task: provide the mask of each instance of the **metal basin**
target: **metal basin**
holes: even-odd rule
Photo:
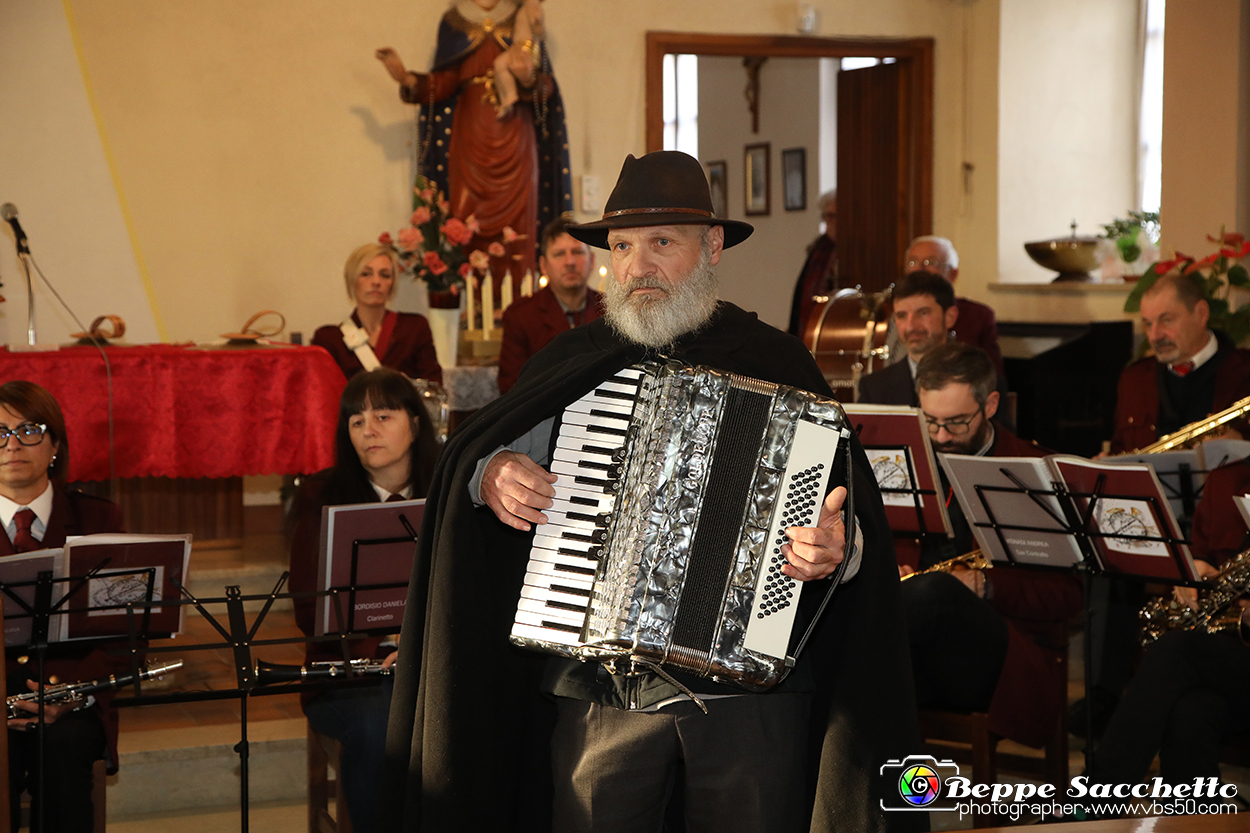
[[[1091,281],[1090,270],[1098,267],[1099,259],[1097,254],[1100,238],[1071,236],[1050,240],[1025,243],[1024,247],[1031,258],[1042,267],[1060,273],[1053,281]]]

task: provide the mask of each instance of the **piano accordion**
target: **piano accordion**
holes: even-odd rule
[[[551,469],[558,477],[548,524],[537,526],[510,640],[515,644],[576,659],[607,662],[617,669],[632,662],[676,668],[755,691],[766,690],[782,679],[793,662],[789,647],[806,624],[798,614],[802,584],[781,573],[786,527],[815,525],[837,458],[851,431],[839,403],[810,393],[715,370],[654,362],[627,368],[568,407],[558,422]]]

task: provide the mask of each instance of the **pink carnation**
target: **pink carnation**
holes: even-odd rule
[[[476,250],[469,255],[469,261],[473,268],[484,272],[489,266],[489,257],[484,251]]]
[[[453,217],[446,222],[440,229],[449,242],[458,245],[466,245],[472,238],[472,233],[463,221]]]
[[[458,273],[461,278],[468,280],[472,272],[473,267],[469,261],[461,264],[458,270]]]
[[[378,238],[378,242],[383,245],[392,245],[393,242],[389,232],[382,232]]]
[[[430,209],[426,206],[419,206],[414,212],[410,221],[413,226],[419,226],[424,224],[430,220],[431,216]]]
[[[435,190],[431,188],[427,188],[420,191],[418,194],[422,201],[428,204],[433,203],[436,196]]]
[[[474,234],[480,233],[480,225],[475,214],[472,214],[464,221],[469,230]]]
[[[502,231],[502,238],[504,243],[511,243],[516,241],[520,236],[509,226],[505,226]]]
[[[435,251],[427,251],[423,258],[423,264],[433,275],[439,276],[446,272],[448,267]]]
[[[420,230],[411,226],[401,229],[398,233],[398,238],[401,246],[407,250],[413,250],[420,246],[424,241],[424,236]]]
[[[492,257],[503,257],[506,255],[506,251],[503,245],[496,241],[489,245],[487,250]]]
[[[448,201],[444,199],[439,199],[437,204],[439,210],[441,214],[446,215],[450,213],[450,205]]]

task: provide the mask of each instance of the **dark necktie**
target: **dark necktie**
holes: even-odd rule
[[[385,502],[397,502],[407,500],[403,495],[398,493],[394,493],[387,498]]]
[[[16,552],[27,552],[36,550],[40,548],[40,542],[35,539],[32,533],[32,526],[36,517],[34,511],[28,508],[23,508],[13,515],[16,526],[16,530],[13,542]]]
[[[1196,364],[1192,361],[1174,363],[1170,367],[1171,371],[1180,377],[1184,377],[1194,370]]]

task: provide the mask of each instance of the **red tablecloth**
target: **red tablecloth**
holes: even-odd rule
[[[244,475],[310,473],[332,465],[338,401],[346,381],[326,351],[315,347],[262,347],[251,349],[205,349],[181,346],[149,345],[105,348],[112,366],[116,473],[120,477],[228,477]],[[46,387],[57,399],[66,417],[70,454],[70,481],[107,479],[109,475],[107,383],[103,358],[94,347],[77,346],[46,353],[11,352],[0,348],[0,383],[23,378]]]

